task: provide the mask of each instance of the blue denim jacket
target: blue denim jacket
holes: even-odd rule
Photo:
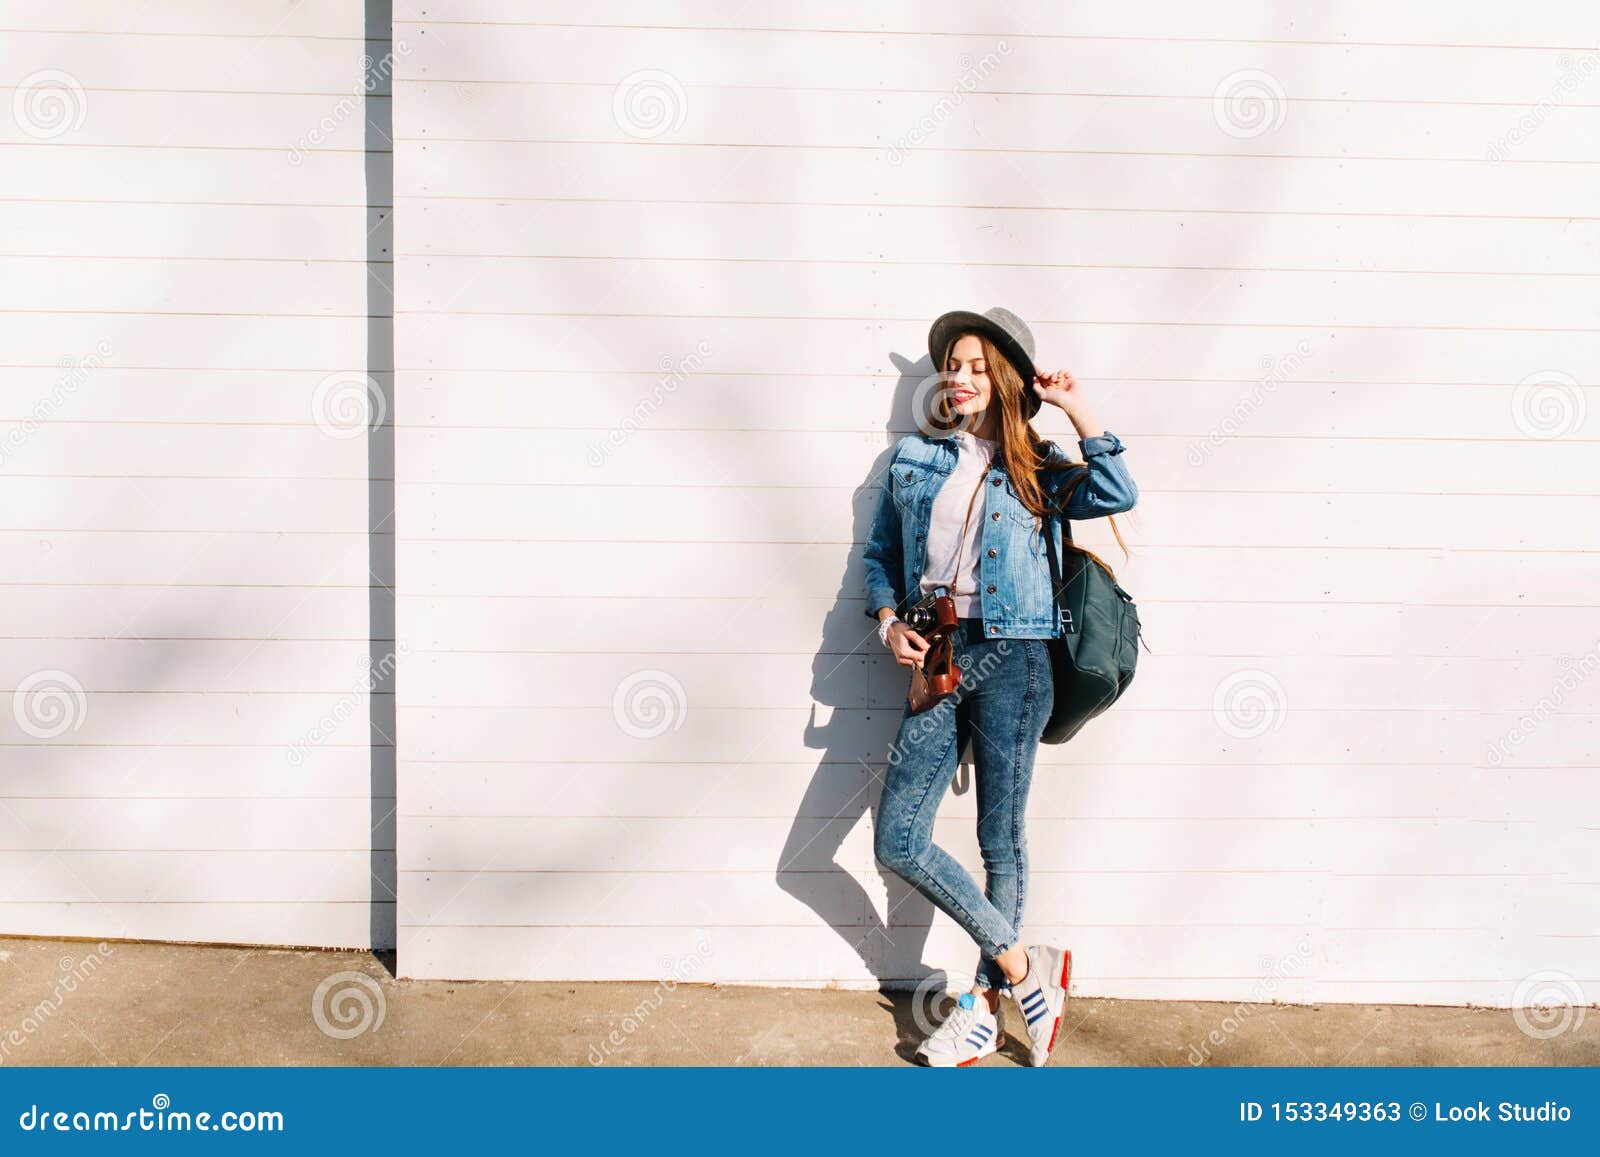
[[[915,433],[900,439],[885,475],[864,554],[866,615],[875,619],[878,608],[891,605],[902,618],[921,593],[919,587],[926,564],[926,539],[934,498],[955,465],[958,450],[954,440]],[[998,457],[983,485],[983,521],[980,533],[979,593],[985,635],[1000,638],[1051,638],[1060,635],[1059,609],[1051,595],[1043,532],[1012,487]],[[1089,476],[1075,490],[1065,512],[1070,519],[1085,520],[1120,513],[1134,507],[1138,491],[1122,460],[1123,443],[1109,430],[1105,435],[1079,441],[1084,463],[1076,469],[1041,474],[1052,502],[1086,470]],[[1071,461],[1064,449],[1050,441],[1050,462]],[[1060,557],[1061,535],[1059,520],[1053,522],[1052,545]]]

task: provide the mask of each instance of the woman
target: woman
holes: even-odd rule
[[[974,985],[918,1051],[918,1060],[933,1066],[969,1065],[998,1050],[1004,1039],[999,1018],[1001,989],[1008,988],[1024,1016],[1033,1066],[1046,1063],[1058,1035],[1069,979],[1071,954],[1058,946],[1020,943],[1027,879],[1025,809],[1037,747],[1053,706],[1053,683],[1046,640],[1061,633],[1041,526],[1051,525],[1051,547],[1060,552],[1060,527],[1041,520],[1050,510],[1078,520],[1116,514],[1134,506],[1138,492],[1122,461],[1123,444],[1095,420],[1082,387],[1065,371],[1040,374],[1033,365],[1033,336],[1021,319],[998,307],[982,314],[959,311],[939,317],[929,332],[930,357],[941,372],[935,409],[954,432],[945,436],[909,435],[898,444],[880,494],[865,554],[867,614],[879,620],[879,639],[905,668],[920,665],[929,644],[897,615],[942,585],[952,594],[960,621],[953,645],[963,675],[956,692],[918,715],[906,703],[889,761],[875,833],[876,860],[928,897],[971,935],[981,951]],[[986,878],[982,892],[958,862],[931,841],[935,815],[968,740],[973,740],[978,816],[977,831]],[[1036,434],[1029,421],[1044,402],[1061,407],[1079,434],[1082,464]]]

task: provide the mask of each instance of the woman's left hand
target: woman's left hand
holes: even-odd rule
[[[1065,370],[1036,373],[1033,389],[1043,402],[1054,404],[1070,414],[1073,409],[1083,404],[1085,393],[1071,373]]]

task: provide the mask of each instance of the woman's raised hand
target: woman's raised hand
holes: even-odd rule
[[[1069,411],[1075,405],[1081,402],[1084,396],[1083,391],[1071,373],[1065,370],[1036,373],[1033,387],[1043,403],[1047,402]]]

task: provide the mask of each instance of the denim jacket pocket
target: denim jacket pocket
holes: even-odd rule
[[[1041,524],[1041,520],[1018,501],[1012,501],[1007,508],[1007,512],[1012,522],[1030,531],[1038,528]]]
[[[1030,533],[1036,532],[1042,524],[1042,520],[1028,509],[1008,484],[1004,489],[1004,505],[1009,522]]]
[[[896,461],[891,468],[891,493],[894,500],[903,513],[908,512],[923,492],[932,473],[931,469],[927,464],[914,462]]]

